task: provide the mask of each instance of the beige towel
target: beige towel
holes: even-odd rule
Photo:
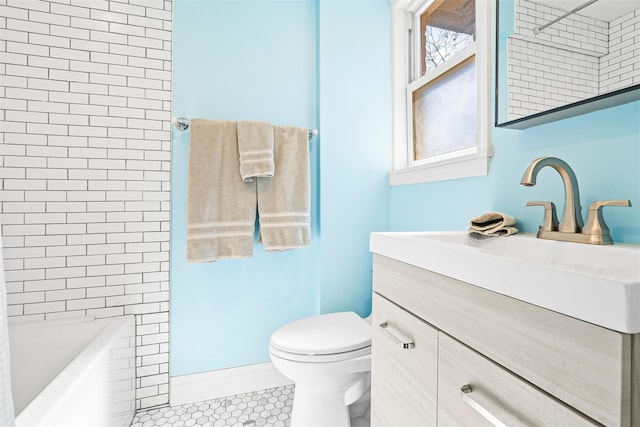
[[[273,128],[272,124],[267,122],[247,121],[237,121],[238,141],[238,145],[240,164],[240,174],[243,180],[248,182],[253,181],[255,177],[272,177],[274,174],[274,141]]]
[[[258,178],[258,208],[260,231],[260,239],[266,251],[273,252],[310,246],[310,174],[309,163],[308,129],[286,126],[274,126],[274,141],[275,173],[272,178]]]
[[[194,119],[191,121],[188,175],[187,214],[187,261],[192,262],[206,262],[230,258],[247,258],[252,256],[253,249],[256,208],[256,182],[243,182],[239,173],[239,157],[237,145],[237,126],[235,122]]]
[[[481,238],[503,236],[507,236],[518,233],[517,222],[518,224],[518,219],[506,214],[498,212],[488,212],[473,218],[470,223],[469,235],[474,238]]]

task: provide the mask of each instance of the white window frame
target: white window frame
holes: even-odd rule
[[[414,80],[411,76],[418,76],[420,72],[419,53],[414,51],[414,47],[420,48],[420,34],[414,28],[420,29],[419,16],[436,0],[392,0],[392,88],[393,166],[389,176],[390,185],[411,184],[487,175],[489,168],[489,160],[492,154],[490,140],[491,101],[489,96],[491,83],[490,67],[491,61],[491,5],[489,0],[476,0],[476,41],[457,53],[448,61],[426,75]],[[477,91],[476,146],[417,161],[413,160],[412,92],[423,85],[426,80],[431,80],[470,58],[475,56]]]

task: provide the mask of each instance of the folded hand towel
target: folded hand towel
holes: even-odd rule
[[[518,232],[517,223],[518,223],[518,219],[503,213],[497,212],[489,212],[473,218],[470,223],[469,233],[471,237],[478,238],[501,236],[509,236]]]
[[[239,173],[239,156],[237,144],[237,126],[235,122],[194,119],[191,121],[188,175],[187,204],[187,261],[192,262],[206,262],[229,258],[251,258],[253,250],[256,207],[256,182],[243,182]]]
[[[245,121],[237,121],[238,143],[238,147],[240,163],[240,174],[243,180],[248,182],[253,181],[255,177],[272,177],[274,174],[274,141],[273,128],[272,124],[267,122]]]
[[[260,232],[260,239],[266,251],[279,251],[310,246],[310,179],[308,137],[308,129],[286,126],[274,126],[274,137],[275,173],[272,178],[258,178],[258,209]]]

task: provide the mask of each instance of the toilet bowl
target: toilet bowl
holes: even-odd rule
[[[370,384],[371,358],[371,325],[353,312],[341,312],[321,315],[298,320],[281,327],[272,334],[269,345],[269,352],[273,364],[279,372],[295,383],[295,389],[290,426],[329,426],[333,427],[350,426],[349,405],[368,395]]]

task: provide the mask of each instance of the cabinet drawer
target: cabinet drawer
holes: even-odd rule
[[[489,360],[445,334],[440,333],[438,382],[439,386],[438,409],[438,426],[490,426],[495,424],[487,420],[492,417],[507,426],[537,425],[544,426],[592,426],[598,424]],[[466,393],[461,390],[463,386],[468,386]]]
[[[436,425],[437,389],[437,358],[438,332],[432,327],[381,296],[374,294],[372,320],[372,384],[371,389],[372,397],[371,422],[373,426],[432,426]],[[414,347],[405,349],[396,339],[407,343],[412,342]],[[386,323],[386,328],[379,326]]]
[[[638,411],[637,395],[633,396],[631,383],[632,373],[632,336],[619,333],[591,324],[444,276],[374,254],[373,290],[393,301],[440,330],[462,342],[497,363],[595,420],[608,426],[629,426],[633,424],[631,417],[632,410]]]

